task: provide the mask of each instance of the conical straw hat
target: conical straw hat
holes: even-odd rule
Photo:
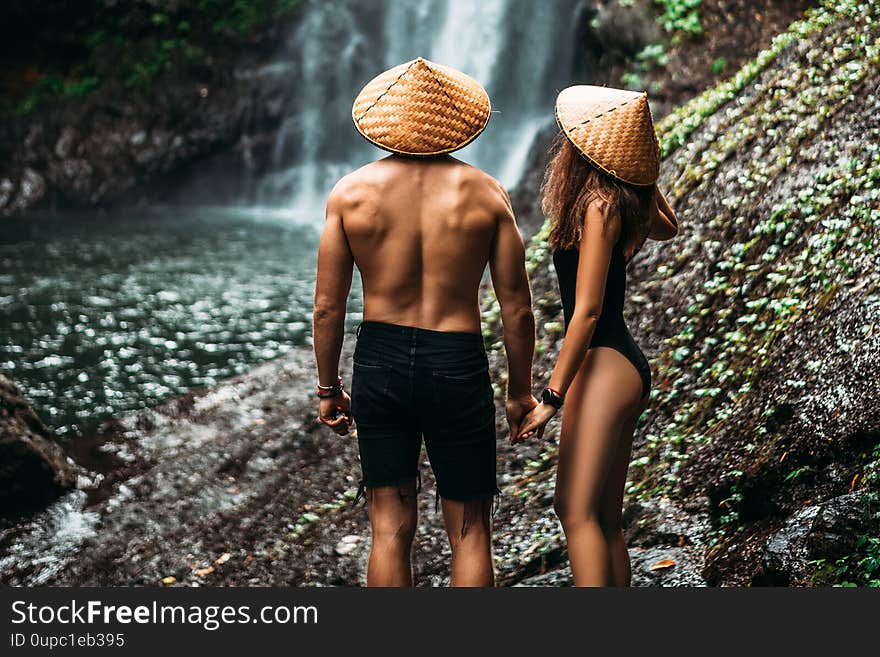
[[[659,177],[660,151],[646,94],[611,88],[580,85],[564,89],[558,96],[556,104],[556,117],[560,128],[581,154],[597,167],[622,182],[634,185],[653,185]]]
[[[399,154],[428,156],[452,152],[463,147],[472,141],[485,129],[491,114],[489,97],[484,88],[472,78],[457,70],[419,58],[381,73],[367,84],[354,101],[352,117],[359,132],[369,141],[383,149]]]

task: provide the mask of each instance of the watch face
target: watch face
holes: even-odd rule
[[[563,400],[558,396],[554,392],[547,387],[542,393],[542,400],[543,402],[553,406],[558,409],[562,406]]]

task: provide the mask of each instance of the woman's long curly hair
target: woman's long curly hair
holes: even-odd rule
[[[588,206],[596,201],[609,205],[608,218],[613,217],[617,209],[621,220],[620,242],[624,247],[624,252],[630,257],[642,245],[649,231],[650,208],[654,193],[653,186],[636,186],[620,182],[600,170],[583,157],[561,131],[552,145],[552,158],[546,170],[542,188],[542,207],[545,215],[551,217],[550,247],[557,249],[577,248],[580,241]]]

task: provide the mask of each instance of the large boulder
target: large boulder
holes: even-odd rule
[[[13,516],[41,507],[75,485],[76,473],[74,466],[69,463],[51,432],[41,421],[17,387],[7,378],[0,374],[0,516]]]
[[[753,581],[758,584],[788,585],[810,583],[818,560],[831,563],[852,553],[858,536],[870,531],[865,500],[861,494],[852,493],[836,497],[818,504],[807,506],[789,518],[781,529],[769,537],[765,546],[763,556],[763,569]]]

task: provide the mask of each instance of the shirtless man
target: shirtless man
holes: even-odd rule
[[[491,551],[491,505],[496,492],[494,402],[483,342],[477,292],[487,263],[501,310],[509,372],[506,409],[511,435],[516,435],[520,421],[537,403],[530,391],[535,332],[523,245],[506,192],[491,176],[450,156],[449,136],[439,145],[410,125],[399,136],[417,143],[421,157],[413,157],[416,148],[374,134],[359,119],[357,100],[353,117],[363,135],[388,150],[408,152],[376,161],[343,178],[330,193],[319,251],[313,333],[318,372],[319,418],[342,436],[355,421],[372,531],[372,543],[367,575],[367,586],[412,586],[411,549],[416,529],[420,452],[423,438],[436,481],[452,552],[451,585],[456,586],[493,586],[494,578]],[[481,87],[462,73],[419,59],[388,71],[366,86],[362,96],[373,86],[373,97],[363,103],[375,110],[377,98],[388,98],[387,79],[395,86],[395,115],[406,121],[406,95],[422,99],[430,95],[431,85],[444,84],[443,96],[457,102],[432,111],[447,126],[468,102],[455,97],[463,83],[479,107]],[[347,298],[355,264],[363,282],[364,320],[357,333],[351,401],[343,389],[338,373]],[[490,111],[485,97],[485,117],[471,115],[456,138],[464,144],[476,137],[485,125]]]

